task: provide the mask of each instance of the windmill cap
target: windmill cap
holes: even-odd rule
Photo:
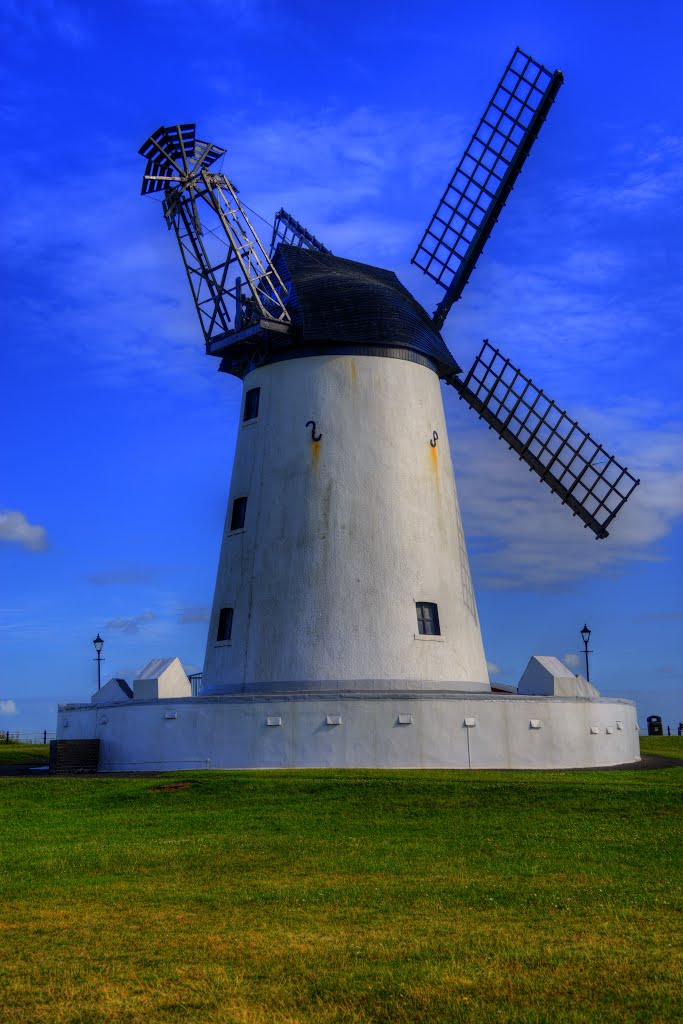
[[[274,258],[276,268],[289,288],[286,304],[294,325],[299,329],[301,342],[308,349],[340,352],[349,351],[406,358],[425,363],[446,379],[459,372],[460,368],[425,311],[391,271],[324,253],[280,243]]]

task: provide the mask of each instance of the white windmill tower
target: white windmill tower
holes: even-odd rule
[[[491,694],[453,475],[439,381],[444,379],[600,539],[638,482],[487,341],[465,377],[438,332],[463,290],[563,80],[517,49],[511,59],[412,259],[446,291],[431,318],[392,272],[334,256],[282,209],[277,216],[269,255],[265,251],[229,178],[211,169],[224,150],[196,139],[193,124],[159,128],[139,150],[147,160],[142,193],[163,192],[165,220],[175,230],[209,354],[220,359],[220,369],[243,380],[241,413],[203,675],[202,697],[328,695]]]

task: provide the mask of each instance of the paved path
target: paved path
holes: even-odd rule
[[[582,771],[586,770],[601,771],[621,771],[654,770],[678,767],[683,767],[683,759],[667,757],[659,755],[644,754],[639,762],[588,769],[579,768],[573,769],[560,769],[567,771]],[[6,764],[0,765],[0,777],[23,777],[44,778],[52,775],[45,761],[39,761],[34,763]],[[128,777],[154,777],[165,773],[156,771],[152,772],[133,772],[97,773],[103,777],[123,778]],[[83,775],[92,778],[92,773],[72,773],[73,776]],[[500,772],[505,769],[495,769]]]

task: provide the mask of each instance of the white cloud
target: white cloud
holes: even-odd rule
[[[121,140],[92,139],[102,155],[103,172],[77,166],[26,207],[22,185],[10,221],[17,253],[42,269],[53,290],[21,311],[36,341],[45,336],[58,309],[70,308],[70,340],[80,356],[103,363],[109,383],[158,382],[162,374],[181,392],[208,387],[217,364],[203,357],[199,328],[174,240],[165,230],[158,204],[135,195],[143,163]],[[430,281],[408,268],[408,259],[433,210],[467,136],[457,117],[434,119],[408,112],[399,115],[364,107],[340,112],[329,108],[312,117],[262,118],[257,133],[223,115],[198,126],[199,136],[231,145],[223,170],[242,188],[243,199],[270,219],[282,204],[337,254],[395,267],[431,309],[436,297]],[[523,368],[550,389],[578,393],[577,379],[586,380],[586,370],[624,369],[624,390],[632,387],[647,338],[649,363],[673,341],[657,323],[676,323],[677,286],[667,278],[654,305],[643,304],[634,283],[640,252],[596,237],[602,223],[573,208],[563,216],[575,219],[574,233],[552,261],[534,244],[547,219],[538,216],[538,197],[522,192],[505,218],[508,245],[487,254],[447,332],[462,363],[485,330],[505,349],[507,338],[517,339],[510,357],[517,361],[522,343],[528,347]],[[643,482],[611,529],[609,540],[597,543],[559,503],[460,403],[451,401],[452,440],[475,576],[486,586],[554,585],[656,556],[656,547],[681,511],[681,424],[664,422],[667,407],[622,399],[616,391],[607,410],[572,410]],[[677,151],[673,141],[639,167],[656,175],[669,174]],[[31,154],[18,155],[17,172],[21,183],[35,170]],[[113,628],[136,631],[136,619],[116,619]],[[625,164],[621,156],[613,172],[623,177]],[[83,342],[97,333],[96,348]],[[69,250],[69,261],[51,254]],[[270,233],[258,223],[267,246]],[[519,245],[529,251],[518,261]]]
[[[29,4],[17,2],[17,0],[3,0],[3,16],[6,30],[12,37],[14,43],[23,50],[32,43],[36,37],[55,36],[59,40],[79,50],[89,44],[92,38],[82,6],[77,4],[70,4],[63,0],[34,0]]]
[[[126,634],[135,634],[139,632],[141,626],[153,621],[157,618],[154,612],[146,611],[136,616],[128,617],[122,617],[109,620],[105,623],[105,628],[108,629],[122,632]]]
[[[607,182],[597,187],[593,184],[576,184],[574,188],[569,190],[569,199],[585,214],[586,209],[600,207],[612,210],[622,217],[629,214],[640,214],[648,211],[657,204],[678,198],[683,184],[683,137],[667,135],[654,131],[636,143],[630,143],[619,146],[611,167],[606,170]]]
[[[487,661],[487,669],[490,675],[498,675],[501,671],[501,667],[496,663],[492,661]]]
[[[120,564],[84,576],[85,581],[97,585],[125,585],[145,584],[157,581],[161,572],[158,568],[144,564]]]
[[[42,269],[51,286],[22,310],[27,329],[41,338],[58,312],[69,306],[71,342],[82,359],[84,339],[98,333],[98,347],[85,346],[86,357],[104,365],[111,384],[170,379],[184,392],[207,388],[216,364],[203,358],[199,326],[173,236],[165,231],[158,202],[138,197],[135,187],[144,167],[130,140],[92,139],[102,156],[100,172],[75,162],[68,174],[26,206],[22,183],[37,171],[35,153],[16,154],[17,193],[7,218],[14,253]],[[431,310],[439,296],[434,284],[408,264],[468,135],[459,118],[362,108],[347,110],[323,109],[316,116],[260,119],[258,133],[231,117],[216,116],[197,126],[199,135],[230,147],[222,168],[241,189],[242,199],[270,220],[282,205],[337,254],[394,268]],[[639,274],[640,249],[596,236],[602,225],[563,204],[556,215],[577,223],[548,259],[547,219],[538,217],[538,197],[522,191],[507,213],[447,329],[457,357],[466,360],[470,346],[485,332],[504,347],[510,338],[533,341],[533,372],[542,371],[549,387],[559,378],[573,380],[578,367],[597,367],[608,359],[612,370],[642,357],[643,338],[650,337],[650,346],[668,343],[656,321],[666,307],[675,321],[681,298],[672,275],[658,292],[657,309],[650,308],[632,282]],[[267,247],[271,230],[256,218],[255,223]],[[622,158],[613,173],[626,174]],[[52,256],[68,249],[69,261]],[[557,220],[557,234],[567,226]],[[536,244],[545,228],[544,245]]]
[[[106,373],[109,385],[158,387],[170,382],[181,394],[212,389],[217,363],[204,357],[200,328],[173,233],[167,232],[158,202],[137,194],[145,163],[135,152],[142,139],[110,138],[100,135],[89,140],[102,157],[94,171],[89,153],[74,153],[69,169],[26,206],[24,182],[42,171],[44,156],[28,150],[16,152],[6,191],[7,245],[18,268],[24,263],[43,283],[39,298],[29,296],[22,306],[22,332],[30,335],[42,360],[54,359],[54,346],[43,344],[65,308],[69,308],[69,332],[63,341],[81,361]],[[198,135],[231,147],[222,169],[240,188],[243,201],[271,221],[282,205],[339,255],[408,270],[410,256],[437,201],[465,136],[455,117],[426,120],[423,115],[359,108],[348,111],[324,110],[317,116],[261,119],[258,133],[252,132],[254,112],[248,124],[220,117],[198,125]],[[256,218],[254,224],[268,247],[270,229]],[[419,198],[415,204],[406,201],[407,194]],[[69,251],[68,261],[54,254]],[[97,347],[88,343],[97,334]]]
[[[406,266],[440,196],[466,139],[459,116],[425,118],[423,113],[404,111],[399,114],[364,106],[349,110],[323,109],[317,115],[275,119],[261,122],[259,133],[237,130],[233,119],[215,118],[197,131],[220,144],[239,136],[239,144],[230,149],[222,170],[241,187],[246,201],[270,221],[282,205],[339,256]]]
[[[208,623],[210,616],[210,609],[207,607],[190,607],[184,609],[179,613],[178,622],[181,624],[185,624]]]
[[[6,715],[11,716],[19,714],[15,701],[10,699],[0,700],[0,715]]]
[[[661,557],[657,543],[667,536],[677,518],[683,515],[683,424],[651,422],[653,410],[625,405],[607,410],[587,424],[600,440],[618,439],[619,455],[642,482],[609,528],[609,538],[598,542],[535,475],[460,403],[447,403],[452,454],[475,583],[492,589],[568,585],[596,573],[616,573],[632,561],[655,560]],[[605,425],[605,437],[598,428]]]
[[[474,355],[484,333],[527,373],[541,374],[545,385],[552,388],[565,381],[574,389],[577,379],[587,381],[596,369],[608,363],[611,378],[642,355],[642,338],[650,336],[660,343],[662,331],[654,326],[660,313],[644,306],[640,295],[632,290],[624,291],[624,281],[628,276],[628,258],[593,240],[589,252],[582,243],[549,260],[544,248],[544,262],[537,262],[535,256],[515,263],[509,257],[503,262],[490,253],[480,276],[472,279],[462,305],[455,310],[446,326],[446,336],[459,359],[464,360]],[[661,296],[662,303],[671,302],[678,291],[677,282],[671,282]]]
[[[19,544],[28,550],[35,551],[45,550],[48,545],[46,529],[42,526],[30,524],[22,512],[15,510],[2,510],[0,514],[0,542]]]
[[[563,655],[561,661],[568,667],[572,669],[578,669],[581,664],[581,658],[578,654],[574,653],[567,653]]]

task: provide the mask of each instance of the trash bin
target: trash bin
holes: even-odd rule
[[[659,736],[663,735],[662,721],[661,716],[655,715],[647,716],[648,735],[653,736]]]

